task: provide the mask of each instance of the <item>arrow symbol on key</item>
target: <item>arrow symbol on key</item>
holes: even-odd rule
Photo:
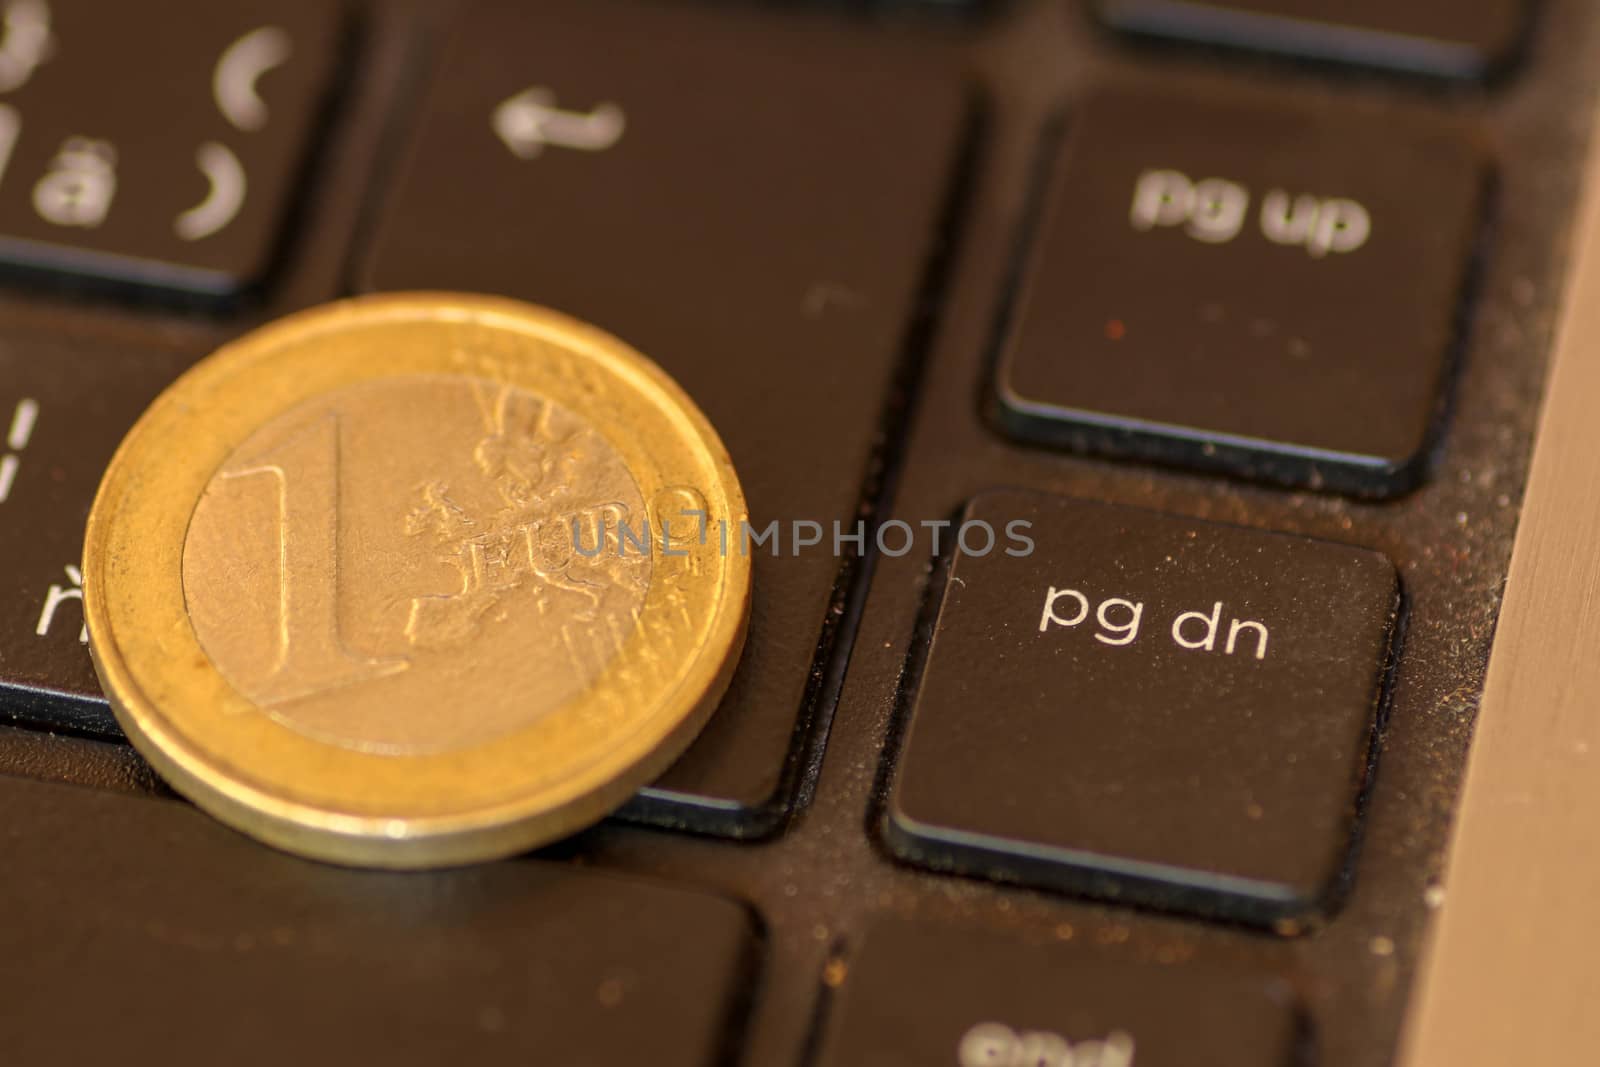
[[[621,137],[625,127],[625,117],[620,107],[610,103],[601,103],[587,113],[559,109],[554,106],[554,93],[534,86],[503,101],[495,110],[492,121],[494,132],[519,159],[530,159],[538,156],[546,145],[595,152],[611,148]]]

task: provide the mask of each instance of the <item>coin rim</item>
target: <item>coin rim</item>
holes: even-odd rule
[[[714,472],[731,521],[748,517],[743,492],[724,446],[704,414],[662,369],[619,339],[560,313],[508,298],[441,292],[415,292],[351,298],[283,317],[223,346],[173,383],[130,431],[109,463],[90,513],[84,549],[85,606],[93,663],[116,716],[134,746],[175,788],[225,823],[291,852],[337,863],[398,868],[433,867],[503,856],[544,843],[596,822],[669,767],[699,732],[728,687],[741,653],[750,610],[751,562],[744,553],[721,553],[723,576],[714,617],[694,658],[651,719],[672,724],[662,736],[645,745],[632,735],[623,742],[636,751],[621,767],[592,766],[557,790],[456,813],[389,817],[352,813],[288,798],[241,780],[186,738],[178,721],[152,704],[139,680],[141,670],[160,670],[161,664],[130,664],[115,639],[115,625],[101,588],[127,482],[145,468],[171,460],[150,437],[152,426],[202,378],[209,378],[225,362],[247,362],[299,338],[325,335],[345,321],[354,329],[369,321],[512,318],[528,332],[584,357],[613,359],[648,382],[664,415],[684,419],[707,469]],[[175,501],[172,506],[186,508],[185,525],[197,501]]]

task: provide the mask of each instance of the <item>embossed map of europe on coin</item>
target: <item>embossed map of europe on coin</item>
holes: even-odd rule
[[[320,739],[367,750],[435,751],[494,739],[565,703],[585,689],[623,645],[650,583],[650,555],[619,543],[617,528],[645,514],[639,487],[605,437],[567,410],[525,391],[479,379],[412,379],[359,384],[318,398],[274,419],[250,436],[211,480],[196,509],[184,550],[184,590],[200,644],[231,684],[287,725]],[[515,703],[497,699],[507,689],[522,695]],[[455,653],[473,645],[470,667]]]

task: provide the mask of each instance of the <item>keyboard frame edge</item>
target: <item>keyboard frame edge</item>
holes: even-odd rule
[[[1483,1067],[1507,1063],[1584,1063],[1600,1045],[1600,1014],[1589,1009],[1600,999],[1600,914],[1600,852],[1594,851],[1594,820],[1600,813],[1600,423],[1589,409],[1600,386],[1600,230],[1600,110],[1595,110],[1568,275],[1525,498],[1486,682],[1452,831],[1442,896],[1427,939],[1397,1061],[1398,1067]]]

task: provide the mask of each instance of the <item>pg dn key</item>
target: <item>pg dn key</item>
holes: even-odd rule
[[[1034,551],[959,552],[951,565],[917,679],[884,824],[889,845],[901,858],[924,866],[1003,878],[1097,897],[1287,928],[1333,905],[1351,848],[1354,814],[1366,777],[1400,603],[1396,570],[1384,556],[1358,548],[1035,493],[999,490],[974,499],[966,517],[999,528],[1025,520]]]

